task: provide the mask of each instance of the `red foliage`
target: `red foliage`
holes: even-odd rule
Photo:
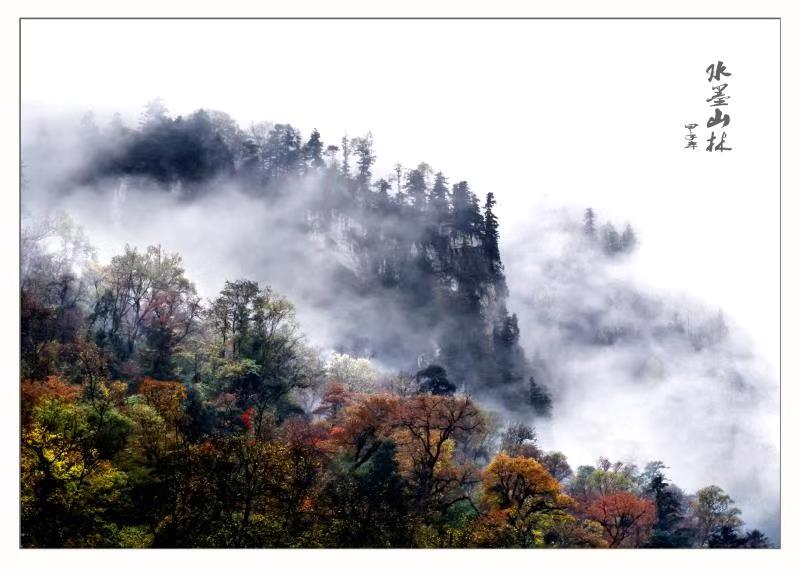
[[[344,449],[352,453],[354,461],[358,464],[365,462],[378,448],[383,440],[391,436],[395,429],[394,422],[394,412],[398,404],[397,399],[393,396],[382,394],[371,394],[364,397],[337,414],[335,419],[339,424],[332,427],[329,432],[331,446],[331,450]]]
[[[655,504],[649,499],[641,499],[630,493],[621,492],[602,497],[591,503],[586,510],[587,516],[597,521],[604,528],[604,535],[611,548],[623,546],[639,546],[647,537],[656,517]]]
[[[245,412],[241,414],[240,418],[245,428],[248,432],[253,430],[252,421],[254,411],[252,406],[245,411]]]
[[[300,419],[293,418],[286,421],[283,425],[283,438],[291,448],[304,448],[317,450],[322,447],[328,438],[328,431],[323,425],[317,424],[310,424]]]
[[[339,426],[334,426],[329,430],[328,434],[330,438],[340,438],[346,435],[345,429]]]
[[[348,406],[354,399],[353,395],[343,383],[336,382],[332,382],[328,387],[321,403],[315,411],[315,413],[325,416],[329,418],[333,418],[337,416],[341,410]]]

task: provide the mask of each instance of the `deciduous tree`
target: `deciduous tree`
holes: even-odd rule
[[[605,536],[611,548],[626,547],[637,547],[644,544],[655,521],[655,505],[648,499],[641,499],[629,492],[618,492],[602,496],[590,503],[586,510],[586,515],[597,522],[603,527]]]

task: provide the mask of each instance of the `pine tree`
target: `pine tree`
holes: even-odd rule
[[[352,142],[357,159],[357,174],[356,178],[360,187],[364,189],[368,188],[372,174],[371,169],[376,159],[373,149],[373,140],[371,132],[366,135],[367,136],[354,138]]]
[[[484,218],[483,245],[486,257],[490,265],[490,272],[494,278],[498,277],[502,271],[498,241],[498,220],[493,210],[496,203],[493,192],[487,194],[484,210]]]
[[[342,148],[343,158],[342,169],[342,173],[345,178],[350,178],[350,170],[349,159],[351,152],[350,142],[346,135],[342,139]]]
[[[382,178],[373,184],[377,191],[373,202],[378,213],[382,215],[387,213],[391,202],[391,199],[389,195],[389,190],[391,185],[386,179]]]
[[[451,395],[456,391],[456,387],[453,383],[449,381],[447,374],[446,369],[441,366],[433,364],[416,373],[416,379],[419,384],[419,388],[421,392],[427,392],[436,395]]]
[[[635,234],[630,224],[627,224],[620,238],[620,250],[626,252],[632,251],[635,248],[637,241]]]
[[[280,149],[280,168],[285,175],[291,175],[296,173],[299,169],[302,156],[302,149],[300,133],[290,125],[286,125],[283,135],[282,142]]]
[[[396,162],[394,169],[395,174],[394,178],[396,185],[396,191],[399,195],[402,191],[402,183],[403,179],[402,172],[403,171],[402,164]]]
[[[595,223],[595,216],[594,212],[592,208],[586,208],[584,216],[584,233],[588,236],[593,238],[596,232]]]
[[[241,160],[241,164],[240,168],[247,180],[255,181],[261,170],[261,151],[256,140],[252,138],[248,138],[242,143]]]
[[[477,198],[470,190],[467,182],[461,181],[453,186],[453,209],[454,227],[457,237],[467,240],[481,235],[483,221],[478,203]]]
[[[299,132],[290,125],[286,124],[277,124],[270,130],[262,151],[265,168],[268,179],[272,180],[299,173],[302,156],[302,146]]]
[[[311,168],[320,168],[326,165],[322,157],[323,149],[323,145],[321,140],[321,136],[318,130],[314,129],[308,140],[303,147],[303,153],[307,166]]]
[[[427,188],[426,177],[429,167],[422,162],[418,167],[406,173],[406,179],[404,187],[414,209],[420,212],[426,205]]]
[[[603,244],[604,250],[607,255],[613,255],[619,252],[621,247],[620,238],[619,234],[612,224],[608,223],[603,227]]]
[[[534,378],[532,376],[529,380],[529,403],[537,414],[541,416],[548,417],[552,415],[552,398],[548,389],[543,385],[536,383]]]
[[[442,223],[447,220],[449,213],[448,193],[447,184],[447,180],[441,172],[437,172],[432,189],[431,189],[429,201],[437,223]]]

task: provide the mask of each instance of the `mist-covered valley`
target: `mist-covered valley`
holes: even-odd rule
[[[40,260],[59,256],[75,269],[81,306],[91,324],[86,335],[110,355],[109,374],[134,392],[152,363],[150,338],[132,339],[128,350],[115,348],[113,335],[123,332],[126,317],[104,329],[98,314],[99,274],[130,246],[142,252],[152,244],[179,255],[201,305],[210,309],[229,281],[250,280],[284,295],[294,306],[302,336],[324,365],[334,354],[369,361],[380,381],[398,374],[411,379],[411,392],[454,398],[472,397],[487,413],[485,441],[451,453],[482,468],[498,449],[555,466],[553,451],[563,452],[571,468],[558,482],[575,497],[587,493],[572,515],[590,525],[567,531],[542,530],[540,540],[586,545],[602,538],[602,529],[589,539],[596,490],[579,465],[594,465],[601,456],[618,462],[592,466],[605,499],[609,478],[618,482],[618,491],[647,501],[654,479],[648,463],[663,460],[675,505],[668,518],[661,503],[646,531],[666,542],[679,535],[678,545],[746,544],[744,529],[759,529],[778,544],[778,451],[772,442],[778,399],[777,380],[721,308],[701,306],[688,295],[650,292],[634,277],[638,251],[636,223],[608,225],[614,213],[554,206],[533,211],[525,232],[507,236],[493,210],[508,188],[478,188],[423,163],[374,173],[376,146],[369,135],[323,142],[321,133],[302,134],[289,125],[265,123],[242,128],[223,113],[201,111],[186,117],[172,117],[156,102],[148,107],[136,129],[117,120],[99,126],[89,117],[35,118],[23,127],[22,236],[30,235],[31,257],[23,251],[22,281],[41,288]],[[272,398],[278,425],[299,414],[336,423],[336,415],[301,402],[312,388],[330,400],[330,377],[322,387],[299,384]],[[730,494],[741,513],[726,503],[713,529],[698,513],[696,491],[714,483]],[[202,387],[218,401],[229,392],[245,418],[252,408],[237,380],[227,387]],[[159,380],[213,386],[175,360]],[[476,479],[469,484],[463,471],[462,491],[440,496],[436,510],[449,501],[477,502]],[[456,533],[448,509],[418,525]],[[206,330],[186,335],[220,343],[223,359],[237,351]],[[96,256],[71,250],[81,227]],[[178,531],[154,529],[155,543],[173,544]],[[647,541],[625,537],[617,544],[606,535],[606,545],[645,546]],[[168,361],[185,349],[177,341],[169,347]],[[410,486],[431,501],[431,488]],[[385,439],[402,448],[404,440],[387,433]],[[519,442],[507,440],[516,425]],[[251,419],[236,424],[252,431]],[[425,542],[412,531],[414,545]]]
[[[777,427],[778,383],[770,366],[753,351],[748,334],[726,315],[723,308],[701,304],[687,292],[651,292],[638,276],[636,255],[610,257],[586,240],[580,213],[549,205],[541,209],[531,230],[538,239],[510,238],[504,260],[512,287],[510,307],[519,315],[523,347],[532,358],[545,360],[549,374],[546,383],[553,392],[556,411],[550,421],[538,425],[549,446],[568,451],[577,461],[588,462],[602,446],[608,456],[637,461],[657,457],[669,465],[672,478],[692,489],[711,479],[730,490],[743,510],[777,535],[779,484],[778,451],[774,444]]]

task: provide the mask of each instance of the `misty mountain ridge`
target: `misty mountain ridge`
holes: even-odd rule
[[[316,130],[304,141],[299,131],[287,124],[260,123],[244,130],[224,112],[199,110],[186,117],[170,118],[160,101],[148,104],[137,129],[127,128],[117,116],[102,130],[87,113],[70,142],[89,149],[87,160],[77,162],[55,191],[67,202],[88,190],[108,206],[95,214],[125,227],[125,217],[157,216],[160,209],[207,207],[224,213],[224,202],[239,201],[264,213],[257,221],[231,213],[231,222],[253,223],[253,232],[269,231],[269,240],[261,243],[231,242],[230,249],[247,248],[253,274],[287,293],[300,304],[330,315],[325,343],[339,351],[372,358],[388,367],[406,369],[439,363],[447,369],[455,386],[501,400],[504,406],[525,413],[519,403],[542,397],[540,412],[549,412],[549,390],[560,390],[546,355],[558,352],[549,342],[564,346],[589,347],[680,344],[699,350],[724,343],[728,330],[721,312],[703,316],[704,308],[669,303],[622,284],[595,286],[588,273],[619,262],[638,245],[630,224],[622,229],[599,219],[592,209],[570,215],[559,229],[539,238],[567,240],[568,248],[541,262],[536,275],[516,284],[516,298],[525,299],[526,316],[520,332],[519,318],[507,310],[508,289],[500,255],[498,221],[494,212],[494,196],[482,205],[464,180],[451,185],[446,177],[424,163],[408,170],[398,165],[391,175],[373,181],[374,149],[371,135],[341,139],[338,145],[325,144]],[[664,370],[663,355],[655,351],[634,367],[645,377]],[[530,355],[535,355],[532,365],[520,346],[520,333]]]
[[[248,250],[254,268],[261,267],[260,257],[279,257],[288,262],[270,269],[264,279],[299,302],[330,314],[334,322],[333,347],[340,352],[373,358],[387,366],[410,370],[440,364],[447,372],[451,385],[475,394],[487,392],[507,406],[548,415],[551,403],[545,387],[535,384],[531,367],[519,345],[517,318],[506,310],[507,287],[500,257],[494,195],[489,193],[481,204],[465,180],[451,185],[445,176],[424,163],[407,170],[398,165],[392,176],[373,181],[372,167],[375,160],[371,135],[341,139],[340,146],[324,145],[317,130],[305,141],[291,125],[255,126],[245,133],[223,113],[198,111],[185,118],[170,118],[156,102],[148,107],[138,129],[129,129],[116,120],[102,131],[86,116],[77,135],[90,158],[71,173],[72,191],[68,185],[63,198],[68,201],[76,188],[93,192],[100,201],[111,199],[110,212],[120,222],[144,203],[167,199],[188,208],[213,200],[221,193],[265,209],[270,240]]]
[[[256,280],[290,297],[304,330],[316,345],[341,353],[367,357],[387,369],[433,375],[425,381],[441,394],[464,390],[507,418],[535,421],[544,438],[554,448],[573,449],[612,436],[605,453],[663,458],[677,472],[723,482],[750,510],[772,509],[747,500],[757,488],[772,506],[774,483],[758,466],[776,461],[776,454],[764,434],[754,433],[743,419],[764,413],[775,402],[764,384],[771,375],[721,313],[672,296],[649,293],[624,273],[627,260],[638,248],[632,226],[611,225],[593,211],[531,212],[531,234],[504,237],[502,258],[493,192],[481,200],[465,181],[452,182],[425,163],[375,179],[372,170],[375,160],[371,134],[325,144],[316,130],[306,139],[289,124],[257,124],[244,131],[226,114],[208,110],[173,119],[156,103],[149,105],[137,129],[127,128],[118,118],[102,129],[87,115],[77,131],[35,133],[24,147],[25,204],[35,214],[61,209],[70,213],[104,249],[118,249],[126,241],[143,247],[142,234],[185,257],[187,271],[208,296],[223,290],[221,276]],[[623,429],[634,424],[653,437],[649,448]],[[754,520],[774,535],[770,513]],[[701,417],[710,430],[694,430]],[[78,160],[64,149],[81,148]],[[66,160],[50,165],[51,156],[64,156]],[[637,410],[643,401],[655,408]],[[515,270],[507,277],[504,262]],[[563,444],[571,436],[578,445]]]

